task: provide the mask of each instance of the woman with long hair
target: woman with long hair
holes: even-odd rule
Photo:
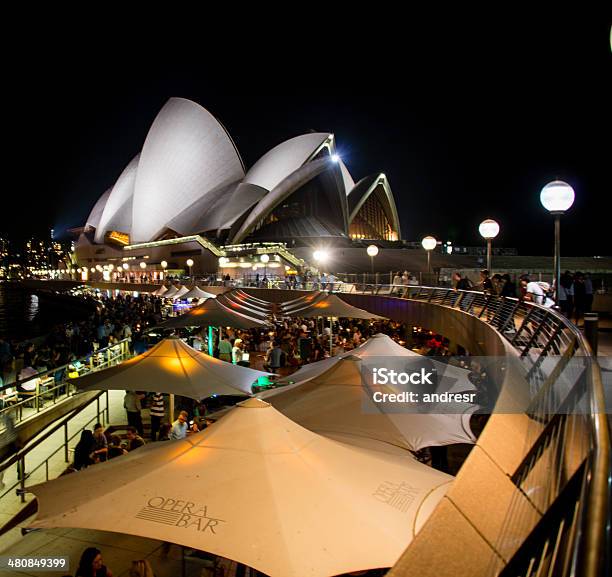
[[[75,574],[75,577],[112,577],[112,573],[103,563],[101,552],[98,548],[90,547],[83,551],[80,559],[78,568]]]
[[[96,448],[96,442],[92,431],[86,429],[81,432],[81,437],[75,448],[74,455],[74,469],[79,470],[85,468],[94,463],[92,456]]]

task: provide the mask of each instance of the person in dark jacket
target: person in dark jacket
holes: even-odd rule
[[[81,437],[75,448],[74,455],[74,469],[79,470],[86,468],[94,462],[92,455],[96,449],[96,442],[92,431],[86,429],[81,432]]]

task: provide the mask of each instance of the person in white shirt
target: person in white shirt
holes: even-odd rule
[[[546,295],[539,283],[534,281],[527,282],[526,291],[529,296],[530,294],[530,300],[536,304],[544,305]]]
[[[186,438],[187,434],[187,427],[188,413],[185,411],[181,411],[179,415],[177,420],[173,423],[172,428],[170,432],[169,439],[172,440],[178,440]]]

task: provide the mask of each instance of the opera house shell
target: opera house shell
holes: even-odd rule
[[[264,242],[289,244],[294,247],[309,246],[322,239],[335,243],[350,243],[352,239],[400,240],[400,226],[394,199],[386,177],[382,173],[369,176],[355,183],[347,168],[337,154],[333,133],[314,132],[300,135],[281,143],[266,153],[247,171],[234,142],[221,123],[209,112],[194,102],[181,98],[171,98],[160,111],[150,128],[141,151],[127,165],[113,186],[98,199],[83,228],[78,229],[77,254],[79,261],[91,265],[117,259],[130,251],[134,258],[150,258],[151,263],[170,257],[176,263],[207,252],[207,261],[195,267],[211,270],[216,259],[224,254],[222,247]],[[134,249],[172,243],[175,248],[170,252],[156,251],[139,254]]]
[[[247,171],[232,138],[216,118],[197,103],[181,98],[171,98],[160,111],[152,124],[140,153],[131,160],[113,186],[99,198],[82,229],[77,246],[83,248],[103,245],[118,250],[126,246],[197,235],[217,246],[259,242],[291,242],[293,246],[306,245],[313,239],[329,238],[338,241],[354,239],[399,240],[400,225],[392,192],[384,173],[369,176],[355,183],[343,161],[336,156],[334,135],[329,133],[306,133],[281,143],[266,153]]]

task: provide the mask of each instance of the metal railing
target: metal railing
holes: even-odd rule
[[[0,464],[0,472],[4,472],[11,467],[17,465],[17,481],[10,486],[4,488],[4,492],[0,496],[0,501],[16,490],[21,502],[25,504],[26,482],[30,481],[35,484],[50,480],[49,469],[49,462],[63,450],[63,460],[65,464],[70,463],[70,444],[78,437],[84,429],[98,422],[108,424],[110,419],[109,408],[109,398],[108,391],[101,391],[86,404],[72,411],[49,429],[44,434],[24,448],[20,450],[7,460]],[[38,447],[52,435],[63,428],[63,442],[44,459],[26,473],[26,459],[29,453]],[[94,402],[96,403],[96,414],[84,424],[80,426],[70,437],[68,427],[72,419]],[[44,468],[45,473],[44,477],[35,473]],[[101,407],[100,400],[103,396],[105,400],[105,406]]]
[[[530,418],[524,457],[511,478],[518,490],[511,504],[496,546],[500,551],[504,542],[516,538],[515,530],[535,509],[542,517],[501,572],[502,576],[561,575],[596,577],[610,573],[611,532],[611,484],[612,476],[611,445],[600,369],[587,341],[578,328],[557,311],[530,302],[480,292],[421,286],[352,284],[342,283],[340,291],[414,300],[461,310],[491,325],[517,350],[524,364],[531,401],[526,413]],[[498,574],[495,561],[490,568],[490,575]]]
[[[72,396],[77,392],[70,379],[94,370],[99,370],[121,362],[131,356],[128,339],[123,339],[117,343],[96,351],[84,357],[61,366],[40,372],[14,382],[4,385],[0,389],[0,393],[4,406],[0,411],[0,435],[5,427],[6,419],[10,418],[14,425],[31,418],[42,411]],[[20,390],[20,386],[34,381],[35,387],[32,391]]]

